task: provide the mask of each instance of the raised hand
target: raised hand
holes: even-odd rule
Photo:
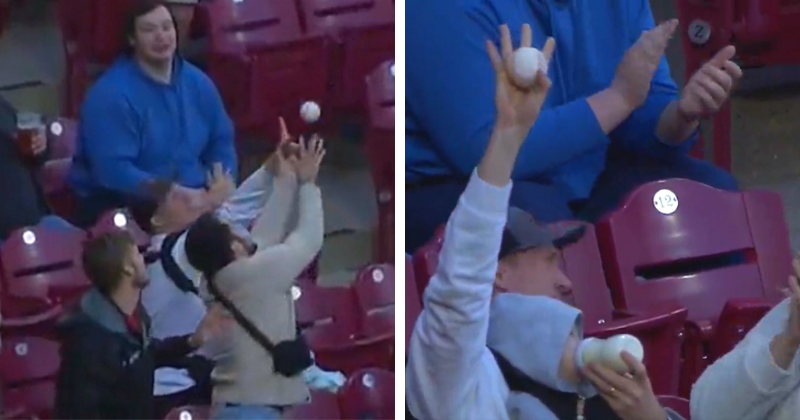
[[[793,261],[793,268],[794,274],[789,279],[789,288],[786,295],[790,298],[790,315],[784,333],[786,337],[795,342],[800,343],[800,260],[800,256],[797,256]]]
[[[293,165],[299,181],[303,183],[311,182],[312,183],[316,182],[321,163],[325,155],[326,151],[324,147],[324,142],[318,135],[313,135],[309,142],[301,138],[299,154],[299,158],[295,160]]]
[[[527,85],[521,82],[514,76],[513,65],[513,47],[510,32],[507,25],[501,25],[500,29],[501,41],[501,50],[500,52],[490,40],[486,42],[487,50],[496,74],[496,129],[503,130],[511,129],[525,133],[519,141],[523,141],[527,133],[536,121],[551,85],[548,76],[540,70],[532,82]],[[521,47],[532,47],[532,31],[530,25],[526,24],[522,26]],[[548,62],[552,57],[555,47],[555,42],[554,38],[548,38],[542,51]]]
[[[672,19],[661,24],[650,30],[643,32],[637,41],[627,50],[617,68],[615,76],[612,82],[611,89],[615,90],[625,101],[631,110],[641,106],[647,98],[652,80],[670,39],[678,25],[678,19]]]
[[[228,199],[235,189],[235,185],[231,176],[223,167],[221,163],[215,163],[212,165],[212,169],[207,175],[207,183],[208,199],[209,203],[215,208],[221,205]]]
[[[696,119],[708,116],[718,111],[729,97],[731,92],[742,75],[742,71],[738,65],[731,61],[735,54],[735,47],[729,45],[722,49],[710,60],[694,73],[685,86],[678,104],[678,110],[686,119]]]
[[[667,420],[667,415],[654,394],[645,366],[627,352],[623,351],[620,356],[628,367],[630,373],[621,375],[597,363],[590,363],[583,372],[597,389],[601,397],[606,400],[611,408],[624,420]]]
[[[264,167],[278,177],[294,176],[295,174],[292,161],[299,157],[300,144],[296,143],[289,132],[283,117],[279,117],[280,133],[280,141],[274,153],[271,154],[264,163]]]

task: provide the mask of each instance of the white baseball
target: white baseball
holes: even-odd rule
[[[307,101],[302,104],[300,110],[300,114],[302,119],[307,123],[314,123],[320,118],[321,112],[320,106],[315,102],[311,101]]]
[[[514,52],[512,56],[513,70],[515,76],[519,82],[527,85],[533,83],[537,73],[540,69],[546,74],[548,69],[548,64],[547,60],[542,52],[535,48],[529,47],[521,47]]]
[[[602,353],[603,365],[611,369],[620,374],[628,373],[629,369],[627,365],[621,358],[621,352],[626,351],[641,363],[644,356],[644,350],[640,341],[632,335],[623,334],[611,337],[605,341]]]
[[[600,363],[602,360],[603,349],[605,344],[605,340],[594,338],[586,338],[583,342],[583,348],[580,356],[582,360],[581,365],[585,366],[590,363]]]

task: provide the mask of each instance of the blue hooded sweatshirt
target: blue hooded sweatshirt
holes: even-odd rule
[[[541,48],[549,35],[556,39],[556,50],[548,71],[553,84],[543,109],[520,153],[513,176],[515,180],[550,180],[563,187],[573,199],[586,198],[605,164],[606,151],[611,141],[635,153],[651,156],[688,152],[694,142],[688,141],[676,147],[665,145],[654,134],[661,113],[671,101],[678,99],[679,91],[670,76],[668,64],[663,57],[653,80],[647,101],[608,136],[604,134],[586,98],[610,86],[617,66],[625,52],[644,31],[655,26],[648,0],[408,0],[406,8],[406,116],[406,182],[413,184],[425,179],[440,177],[467,179],[485,151],[494,123],[495,78],[485,47],[485,39],[499,43],[499,25],[509,24],[515,46],[519,44],[521,25],[531,23],[535,47]]]
[[[80,196],[87,197],[109,194],[124,197],[134,197],[142,193],[142,183],[157,178],[171,180],[187,187],[198,188],[205,186],[207,172],[215,162],[219,162],[232,173],[236,174],[236,157],[233,125],[225,110],[219,93],[207,75],[193,65],[179,58],[175,60],[171,83],[163,84],[146,75],[133,58],[125,56],[117,60],[90,89],[81,109],[77,149],[68,181]]]

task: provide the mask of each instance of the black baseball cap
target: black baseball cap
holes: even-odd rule
[[[503,233],[500,252],[497,259],[502,259],[510,255],[530,249],[547,246],[552,246],[559,250],[580,240],[585,233],[586,225],[570,226],[544,226],[537,223],[531,214],[516,207],[509,207],[507,221]]]

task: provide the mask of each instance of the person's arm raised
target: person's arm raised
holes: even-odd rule
[[[511,188],[511,174],[520,149],[537,117],[550,85],[546,75],[540,72],[531,86],[520,86],[510,79],[506,64],[512,52],[511,38],[506,27],[502,27],[502,55],[492,44],[487,42],[488,51],[496,73],[496,101],[497,115],[495,129],[485,153],[448,222],[438,268],[425,291],[423,311],[412,336],[407,369],[406,397],[410,412],[420,418],[455,418],[473,394],[478,378],[473,372],[486,349],[489,310],[503,229],[505,224]],[[531,29],[526,25],[523,29],[522,46],[531,46]],[[554,41],[549,39],[543,51],[548,58],[553,54]]]

